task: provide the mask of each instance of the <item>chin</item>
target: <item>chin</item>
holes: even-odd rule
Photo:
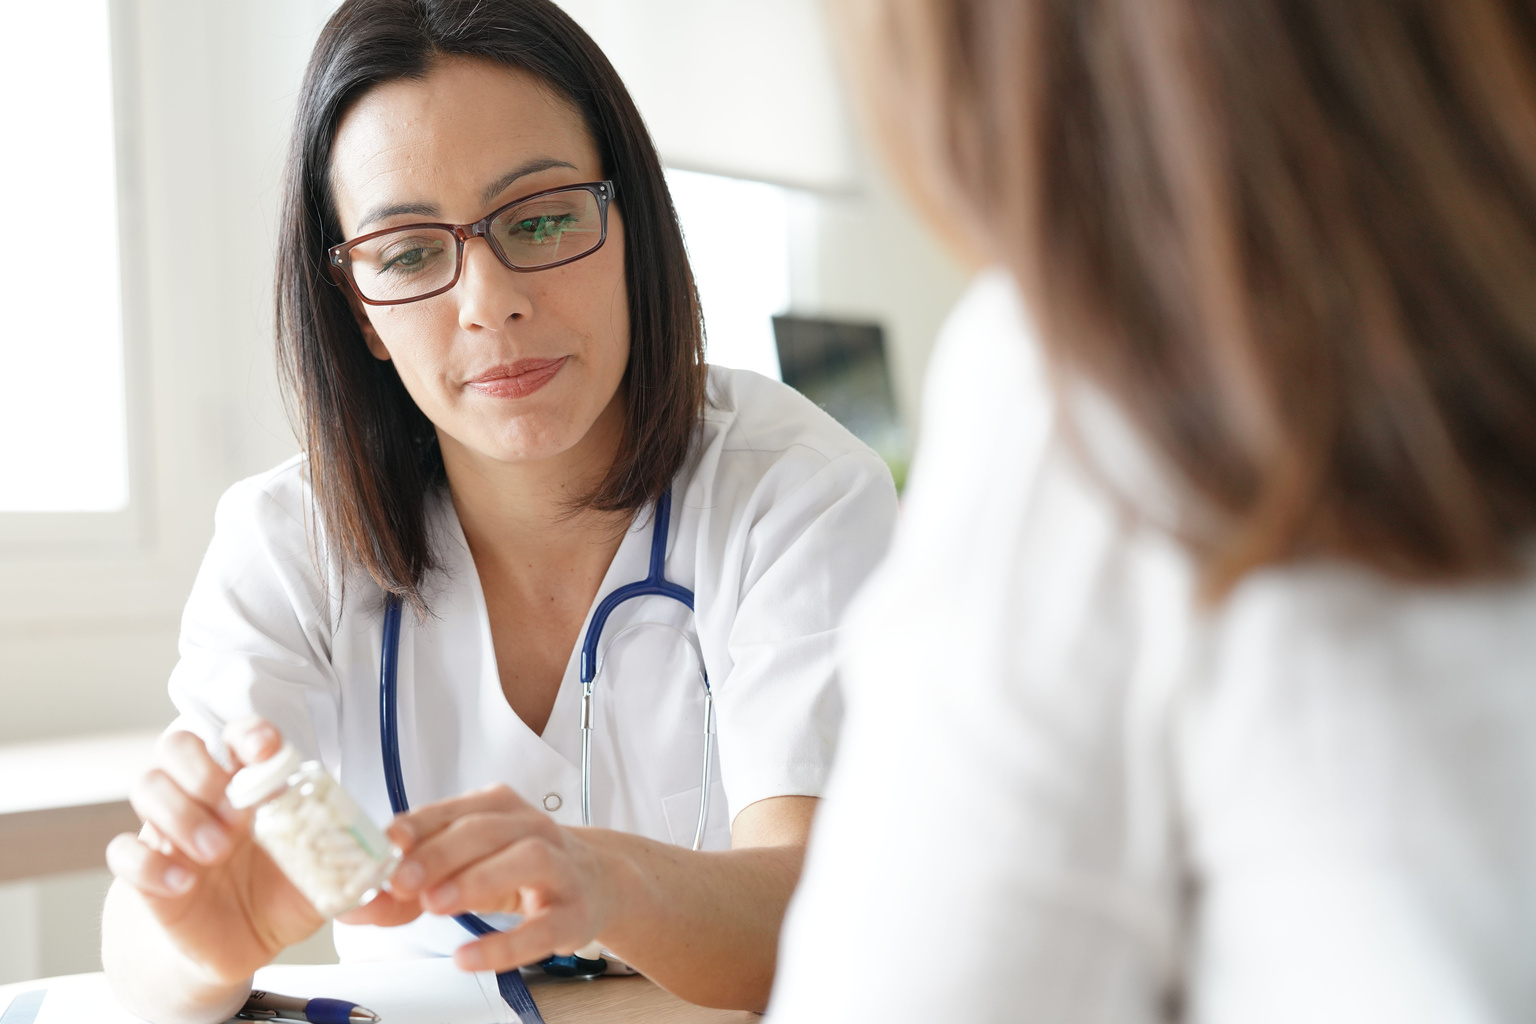
[[[510,431],[494,438],[488,438],[486,446],[480,449],[484,454],[503,462],[513,463],[534,462],[555,458],[566,452],[580,440],[580,432],[567,429],[547,429],[532,431],[520,430]]]
[[[461,419],[456,430],[451,428],[443,432],[451,436],[462,449],[479,457],[509,464],[538,462],[559,457],[578,447],[595,424],[579,414],[588,410],[553,409],[527,410],[518,415],[483,416]]]

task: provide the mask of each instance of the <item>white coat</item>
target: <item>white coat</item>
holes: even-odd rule
[[[745,805],[774,796],[821,794],[842,712],[832,662],[837,623],[854,592],[881,558],[895,523],[896,500],[889,472],[876,455],[795,391],[750,372],[710,368],[705,411],[687,464],[675,479],[665,576],[695,593],[696,615],[671,598],[647,597],[622,603],[606,624],[600,652],[606,659],[596,686],[592,823],[687,846],[694,839],[702,764],[703,692],[693,653],[676,632],[635,623],[671,624],[698,644],[714,692],[718,731],[705,849],[729,847],[731,820]],[[171,695],[182,715],[176,724],[214,741],[223,723],[254,712],[271,719],[304,754],[321,760],[380,824],[391,817],[382,768],[378,702],[383,593],[370,581],[342,571],[310,537],[315,520],[301,457],[232,487],[219,503],[215,534],[185,611]],[[428,580],[429,618],[404,612],[398,679],[401,759],[406,792],[413,808],[493,783],[505,783],[564,825],[580,825],[579,639],[542,736],[531,731],[511,709],[502,693],[481,586],[447,493],[432,502],[431,521],[442,568]],[[447,954],[470,937],[450,919],[430,916],[398,929],[336,925],[338,951],[345,960]],[[650,506],[636,516],[593,601],[647,575],[653,520]]]
[[[1169,497],[1121,421],[1085,415],[1074,438],[1058,422],[1044,364],[1008,275],[996,271],[981,278],[947,324],[930,368],[924,434],[893,553],[849,614],[842,665],[849,712],[782,943],[769,1024],[1026,1021],[1071,1024],[1508,1024],[1536,1021],[1536,570],[1509,581],[1418,587],[1339,562],[1304,563],[1254,572],[1216,609],[1195,601],[1195,565],[1164,533],[1126,515],[1100,484],[1106,475],[1155,513]],[[1095,474],[1081,469],[1084,446],[1098,455]],[[853,958],[857,976],[828,968]]]

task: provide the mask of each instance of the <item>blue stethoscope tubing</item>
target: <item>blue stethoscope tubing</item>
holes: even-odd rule
[[[611,613],[627,600],[658,595],[678,601],[693,611],[694,592],[665,579],[664,564],[670,523],[671,489],[660,495],[655,506],[648,576],[616,589],[599,603],[583,638],[579,666],[582,700],[581,812],[583,825],[591,826],[590,799],[593,688],[604,663],[598,650],[603,630]],[[397,678],[402,609],[400,599],[392,594],[386,600],[381,647],[380,690],[380,728],[384,778],[392,811],[397,814],[409,810],[403,779],[399,746]],[[692,849],[700,849],[708,817],[715,722],[712,693],[700,650],[689,640],[698,663],[705,701],[704,751],[699,815]],[[515,970],[498,975],[498,983],[508,1004],[527,1020],[542,1021],[519,973]],[[543,963],[553,973],[602,973],[603,963],[558,955]],[[473,913],[454,915],[460,925],[478,937],[497,930]]]
[[[624,602],[646,596],[658,596],[676,600],[693,612],[695,596],[691,590],[665,580],[664,567],[670,520],[671,493],[667,489],[656,502],[647,578],[617,588],[600,602],[584,635],[579,664],[579,677],[582,687],[581,721],[582,737],[581,770],[581,817],[584,826],[591,826],[591,752],[593,691],[603,663],[598,659],[598,647],[609,616]],[[704,693],[705,721],[700,806],[692,849],[701,850],[708,815],[711,766],[715,725],[712,693],[701,653],[688,641],[695,656]]]

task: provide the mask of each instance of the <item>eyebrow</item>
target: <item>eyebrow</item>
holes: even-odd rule
[[[482,191],[482,202],[488,204],[516,181],[526,176],[557,167],[575,169],[568,161],[547,157],[533,159],[502,176]],[[424,216],[439,216],[440,208],[434,203],[413,202],[388,204],[370,209],[358,223],[356,230],[360,233],[368,226],[386,218],[403,214],[412,214]]]

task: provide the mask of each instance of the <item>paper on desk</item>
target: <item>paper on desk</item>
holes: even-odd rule
[[[382,1024],[518,1024],[518,1017],[501,996],[494,972],[467,973],[456,967],[450,958],[330,965],[275,965],[257,970],[253,987],[292,996],[336,998],[354,1002],[380,1015]]]
[[[120,1008],[103,974],[95,973],[52,978],[30,984],[34,987],[45,985],[48,990],[34,1024],[142,1024],[141,1019]]]
[[[500,996],[494,973],[469,974],[456,968],[450,958],[318,966],[304,965],[273,965],[256,973],[255,988],[309,998],[324,996],[352,1001],[381,1015],[381,1024],[518,1024],[518,1017]],[[34,1024],[142,1024],[141,1020],[120,1007],[102,973],[48,979],[48,993]],[[41,987],[38,982],[10,987],[18,989]]]

